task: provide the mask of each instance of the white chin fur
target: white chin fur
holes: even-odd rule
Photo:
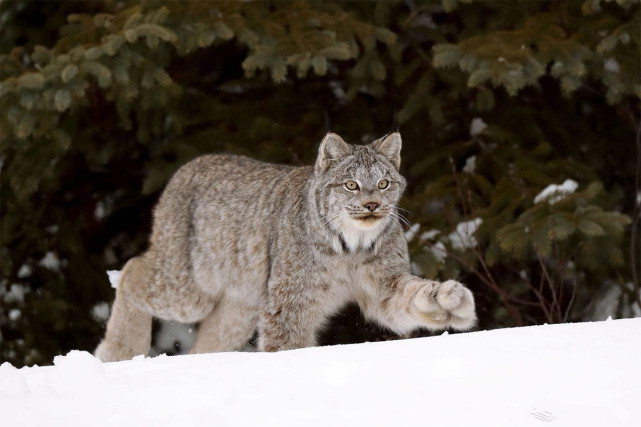
[[[366,222],[350,219],[344,222],[341,228],[341,233],[346,244],[349,248],[351,252],[359,248],[369,248],[378,236],[385,222],[385,217],[375,222]]]

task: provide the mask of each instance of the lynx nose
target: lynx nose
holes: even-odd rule
[[[375,211],[380,205],[378,204],[380,203],[373,202],[369,202],[363,205],[363,206],[371,212]]]

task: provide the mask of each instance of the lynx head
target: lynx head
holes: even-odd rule
[[[351,249],[370,245],[392,219],[398,216],[397,205],[406,185],[405,179],[399,173],[400,161],[401,139],[400,133],[393,132],[367,145],[349,145],[336,133],[328,133],[321,143],[315,166],[315,192],[316,206],[320,215],[331,229],[342,236],[343,240]]]

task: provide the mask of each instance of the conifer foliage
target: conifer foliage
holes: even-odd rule
[[[336,131],[352,142],[366,142],[386,132],[396,107],[404,140],[402,170],[411,185],[403,203],[412,226],[406,229],[415,270],[429,278],[454,278],[468,283],[477,296],[481,328],[585,320],[607,312],[619,316],[640,315],[641,250],[639,232],[640,162],[641,8],[638,0],[573,0],[560,2],[428,1],[353,2],[173,1],[35,2],[5,0],[0,3],[0,146],[1,196],[0,360],[18,364],[49,364],[53,356],[73,348],[92,349],[100,338],[113,294],[104,271],[121,268],[125,261],[145,249],[153,204],[174,170],[199,154],[225,151],[288,164],[311,164],[324,129],[323,114],[328,111]],[[327,343],[387,338],[389,333],[364,327],[357,311],[347,310],[322,340]]]

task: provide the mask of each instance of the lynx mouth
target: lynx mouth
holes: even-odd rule
[[[361,215],[357,216],[353,216],[352,219],[357,227],[367,229],[374,227],[380,220],[384,218],[385,215],[372,213],[370,214]]]
[[[358,216],[354,217],[354,219],[366,222],[375,221],[376,221],[382,218],[383,216],[384,215],[376,214],[368,214],[366,215]]]

